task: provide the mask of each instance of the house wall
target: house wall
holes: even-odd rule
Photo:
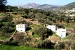
[[[56,30],[56,26],[54,25],[50,25],[46,26],[48,29],[50,29],[55,32]]]
[[[26,28],[26,25],[24,24],[20,24],[16,25],[16,30],[19,32],[25,32]]]
[[[57,29],[56,34],[62,38],[66,37],[66,29]]]

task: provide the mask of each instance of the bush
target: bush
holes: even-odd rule
[[[19,44],[20,43],[15,40],[11,40],[13,41],[8,41],[3,44],[7,45],[18,46]]]
[[[56,45],[49,40],[48,40],[38,43],[37,48],[48,49],[54,49],[54,45]]]
[[[60,50],[64,49],[65,50],[69,50],[73,49],[74,50],[75,48],[75,40],[74,42],[72,41],[66,41],[62,42],[57,42],[59,43],[55,45],[55,49],[59,49]]]
[[[5,14],[6,15],[2,18],[2,22],[11,22],[12,20],[12,16]]]
[[[2,25],[5,25],[1,27],[1,30],[5,33],[10,33],[15,31],[14,28],[14,26],[15,28],[14,23],[10,22],[6,22],[6,23]]]
[[[49,29],[41,27],[40,27],[36,29],[35,30],[35,31],[38,35],[42,37],[42,41],[43,40],[46,38],[49,38],[47,37],[53,34],[53,32]]]

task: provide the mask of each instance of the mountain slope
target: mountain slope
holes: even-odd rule
[[[28,3],[28,4],[21,6],[19,6],[17,7],[28,8],[40,9],[47,10],[55,8],[58,8],[60,6],[51,5],[45,4],[41,5],[34,3]]]
[[[32,3],[28,3],[28,4],[23,6],[23,8],[35,8],[39,6],[39,4]]]
[[[39,5],[38,8],[42,9],[47,10],[55,8],[58,8],[58,6],[51,5],[45,4],[41,5]]]

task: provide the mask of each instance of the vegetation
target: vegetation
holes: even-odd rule
[[[1,39],[6,39],[7,38],[11,36],[9,35],[13,34],[11,33],[15,31],[15,25],[12,21],[11,23],[12,19],[13,18],[9,15],[5,14],[4,16],[0,16],[0,29],[1,27],[0,32],[0,36],[3,37],[1,36],[6,37]]]
[[[43,40],[47,38],[53,34],[54,33],[50,30],[46,28],[41,28],[43,27],[35,29],[35,31],[38,35],[42,37],[42,41]]]
[[[38,43],[37,47],[40,48],[46,49],[44,48],[49,49],[54,49],[54,47],[55,43],[53,43],[49,40],[45,40],[47,41],[43,41],[39,43]]]
[[[16,46],[4,45],[0,45],[0,50],[18,50],[16,49],[21,50],[40,50],[36,48],[33,48],[25,46],[20,45],[22,46]]]
[[[14,12],[12,14],[18,15],[19,13],[21,17],[29,19],[35,18],[38,19],[39,22],[46,24],[54,24],[52,23],[56,24],[59,20],[59,22],[65,22],[63,23],[67,22],[65,23],[70,23],[71,20],[73,20],[69,17],[68,17],[63,14],[64,15],[61,14],[59,15],[55,13],[50,11],[46,11],[39,9],[27,9],[19,8],[19,9],[16,7],[7,6],[7,7],[6,11],[9,12]],[[72,19],[74,20],[73,23],[75,20],[75,19]]]

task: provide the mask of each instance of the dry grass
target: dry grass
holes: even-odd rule
[[[60,41],[60,38],[55,36],[49,36],[49,38],[48,39],[55,43],[55,42]]]

